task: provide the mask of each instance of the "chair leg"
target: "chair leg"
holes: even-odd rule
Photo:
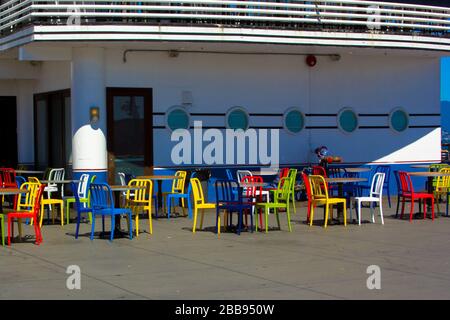
[[[268,220],[269,212],[269,208],[267,205],[265,208],[265,232],[268,233]]]
[[[431,198],[432,215],[432,220],[434,221],[435,216],[434,205],[434,200],[435,202],[434,198]]]
[[[360,227],[361,225],[361,202],[358,198],[357,203],[357,207],[358,223]]]
[[[130,213],[127,215],[128,219],[129,235],[129,239],[132,240],[132,229],[133,231],[132,224],[132,214]]]
[[[115,215],[113,214],[111,214],[111,227],[110,242],[112,242],[114,238],[115,221]]]
[[[68,201],[66,201],[66,224],[68,225],[70,222],[70,202]]]
[[[387,193],[389,208],[391,208],[391,201],[390,190],[389,183],[387,189]],[[380,205],[381,207],[381,202]]]
[[[204,210],[206,209],[201,209],[201,216],[200,225],[200,229],[203,230],[204,213]]]
[[[63,203],[60,203],[60,209],[61,219],[60,217],[61,222],[61,226],[65,225],[64,224],[64,207]]]
[[[171,203],[171,198],[169,194],[167,197],[167,218],[170,219]]]
[[[81,220],[81,216],[79,212],[77,212],[77,216],[76,227],[75,239],[78,239],[79,232],[79,228]]]
[[[275,214],[276,216],[278,228],[281,230],[281,226],[279,216],[279,210],[277,207],[275,210]],[[290,204],[287,204],[287,208],[289,205]]]
[[[43,218],[44,214],[44,206],[45,205],[41,204],[40,217],[40,219],[39,224],[42,229]],[[34,223],[38,223],[37,221]]]
[[[5,246],[5,238],[4,221],[4,215],[0,215],[1,230],[2,242],[2,246]]]
[[[344,222],[344,226],[347,226],[347,215],[346,210],[347,212],[346,204],[345,200],[343,206]]]
[[[379,207],[381,222],[383,226],[384,224],[383,210],[382,207],[382,199],[380,199]]]
[[[289,206],[287,206],[287,216],[288,228],[289,232],[292,232],[291,224],[290,213]]]
[[[401,196],[397,195],[397,202],[396,213],[395,218],[398,218],[398,213],[400,202],[400,197]]]
[[[36,238],[35,243],[37,245],[39,245],[41,241],[40,237],[40,233],[38,224],[34,224],[35,234],[35,240]]]
[[[10,219],[9,215],[7,219],[8,227],[8,234],[7,238],[8,246],[12,245],[11,244],[11,226],[13,222],[11,217]]]
[[[411,223],[413,219],[414,205],[414,198],[411,198],[410,214],[410,221]]]
[[[325,211],[324,226],[325,230],[327,227],[328,222],[329,210],[329,204],[327,203],[325,203]]]
[[[309,224],[311,227],[313,223],[314,211],[315,207],[313,202],[310,208]]]
[[[403,219],[405,207],[406,198],[403,198],[402,201],[402,208],[401,212],[400,219]]]
[[[152,221],[151,206],[148,208],[148,212],[149,226],[149,231],[151,235],[153,233],[152,226]]]
[[[198,210],[195,206],[194,209],[194,218],[192,232],[194,233],[196,232],[196,228],[197,218]]]
[[[311,201],[309,198],[307,201],[307,223],[309,223],[309,221],[311,213]]]
[[[370,209],[371,213],[372,223],[375,223],[374,211],[373,206],[373,202],[371,202],[370,205]]]
[[[93,240],[94,239],[95,223],[95,214],[93,214],[92,224],[91,227],[91,231],[90,240]]]
[[[136,232],[136,237],[140,236],[139,235],[139,209],[136,208],[135,211],[135,216]]]

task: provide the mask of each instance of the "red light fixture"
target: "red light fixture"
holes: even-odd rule
[[[313,67],[317,64],[317,60],[315,56],[313,55],[308,55],[306,58],[306,62],[308,66]]]

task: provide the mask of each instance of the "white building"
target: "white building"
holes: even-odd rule
[[[140,167],[172,167],[171,151],[175,143],[171,139],[171,127],[192,127],[195,120],[201,120],[205,128],[223,128],[247,123],[249,128],[280,128],[280,165],[296,165],[316,161],[312,150],[323,144],[347,163],[411,163],[440,161],[440,58],[450,54],[450,7],[427,6],[416,1],[388,2],[348,0],[312,1],[143,0],[139,2],[62,0],[54,1],[9,0],[0,6],[0,99],[4,110],[2,143],[12,145],[2,149],[4,161],[33,164],[39,167],[68,165],[72,160],[75,171],[106,172],[108,166],[136,165]],[[90,124],[90,107],[99,107],[99,120],[94,129]],[[17,125],[17,158],[14,153],[16,121]],[[307,55],[309,61],[317,60],[314,66],[307,65]],[[108,162],[106,158],[105,138],[109,154]]]

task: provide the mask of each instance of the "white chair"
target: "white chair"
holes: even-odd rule
[[[379,203],[379,208],[380,212],[381,222],[384,225],[383,213],[382,208],[382,196],[383,186],[385,178],[385,173],[376,173],[372,179],[370,191],[370,195],[367,197],[356,197],[355,200],[357,204],[357,212],[359,225],[361,225],[361,202],[370,202],[370,206],[372,221],[372,223],[375,223],[374,212],[373,207],[373,203]]]
[[[51,169],[48,178],[49,181],[60,181],[64,180],[65,173],[65,169],[63,168],[57,168],[55,169]],[[44,188],[44,192],[47,192],[47,195],[48,199],[51,199],[51,194],[57,192],[58,192],[58,184],[56,183],[48,183],[46,187]],[[64,188],[62,184],[61,186],[61,199],[65,198],[64,197]],[[52,211],[52,205],[49,205],[49,210]]]

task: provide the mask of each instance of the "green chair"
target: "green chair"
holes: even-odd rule
[[[289,203],[292,190],[291,181],[291,177],[285,177],[280,179],[277,190],[274,193],[274,202],[257,203],[256,206],[258,208],[263,208],[265,213],[265,232],[268,233],[268,220],[269,210],[271,209],[275,210],[275,213],[277,220],[278,227],[280,228],[279,209],[285,209],[286,211],[289,232],[291,232],[290,214]],[[258,219],[255,219],[256,232],[258,229]]]

